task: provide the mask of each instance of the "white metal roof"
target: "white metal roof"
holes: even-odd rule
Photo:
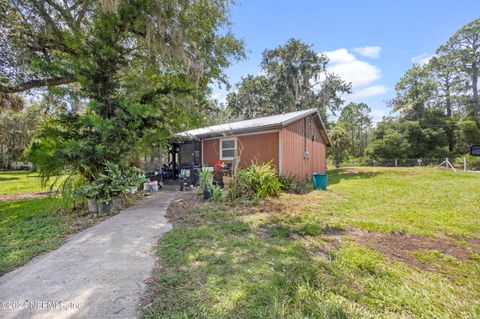
[[[209,136],[213,136],[227,134],[232,134],[247,131],[263,130],[275,127],[284,126],[304,117],[311,114],[317,113],[317,109],[306,110],[298,111],[276,115],[246,120],[239,121],[206,127],[182,132],[177,134],[178,137],[196,137],[200,138]]]

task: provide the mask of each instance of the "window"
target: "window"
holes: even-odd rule
[[[220,140],[220,160],[232,160],[235,158],[236,146],[236,139],[234,138],[226,138]]]

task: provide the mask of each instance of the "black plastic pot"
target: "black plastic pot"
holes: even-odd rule
[[[203,198],[204,200],[208,200],[212,195],[212,190],[210,189],[204,189],[203,194]]]

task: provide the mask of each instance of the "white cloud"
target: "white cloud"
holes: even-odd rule
[[[378,58],[380,54],[382,48],[379,46],[367,46],[363,47],[358,47],[353,49],[354,51],[363,56],[371,58]]]
[[[388,88],[386,86],[382,85],[372,85],[374,86],[370,86],[363,88],[362,88],[356,91],[350,95],[350,99],[355,100],[361,99],[365,98],[384,94],[388,92]]]
[[[388,92],[389,88],[378,82],[381,78],[381,69],[373,64],[358,58],[350,51],[346,48],[342,48],[337,50],[332,51],[322,52],[329,58],[329,62],[327,66],[329,72],[337,74],[344,80],[352,83],[352,94],[344,96],[347,102],[359,102],[376,96],[380,96]],[[360,55],[378,56],[381,50],[381,47],[366,47],[362,48],[355,48],[355,52],[362,51],[359,49],[365,49]]]
[[[329,71],[338,75],[347,82],[351,82],[353,89],[364,87],[369,85],[377,80],[381,78],[381,70],[374,65],[364,61],[359,60],[351,53],[347,49],[343,48],[339,50],[323,52],[330,60],[328,67]]]
[[[436,55],[434,54],[423,53],[419,55],[414,57],[411,59],[412,63],[414,63],[422,65],[427,64],[430,60],[432,58]]]
[[[333,51],[329,51],[323,52],[329,59],[329,63],[332,64],[339,64],[348,63],[356,61],[356,57],[353,54],[349,53],[347,49],[344,48]]]

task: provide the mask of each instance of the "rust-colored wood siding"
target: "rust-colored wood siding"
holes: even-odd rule
[[[274,132],[268,133],[261,134],[238,136],[237,146],[240,156],[240,165],[242,167],[251,165],[252,161],[256,160],[260,163],[265,163],[271,161],[274,166],[278,168],[279,158],[279,142],[278,140],[279,132]]]
[[[326,173],[326,146],[319,132],[319,128],[316,123],[313,117],[308,117],[290,124],[282,129],[282,173],[295,176],[299,180],[303,180],[312,177],[313,172]],[[305,151],[309,152],[309,158],[304,157]]]
[[[271,161],[277,168],[279,164],[279,142],[278,140],[279,132],[272,132],[270,133],[263,133],[237,136],[237,151],[240,155],[240,166],[242,167],[249,166],[252,162],[256,160],[260,163],[264,163]],[[204,166],[214,166],[215,161],[220,159],[219,138],[215,138],[213,139],[207,139],[203,140],[203,162]]]

